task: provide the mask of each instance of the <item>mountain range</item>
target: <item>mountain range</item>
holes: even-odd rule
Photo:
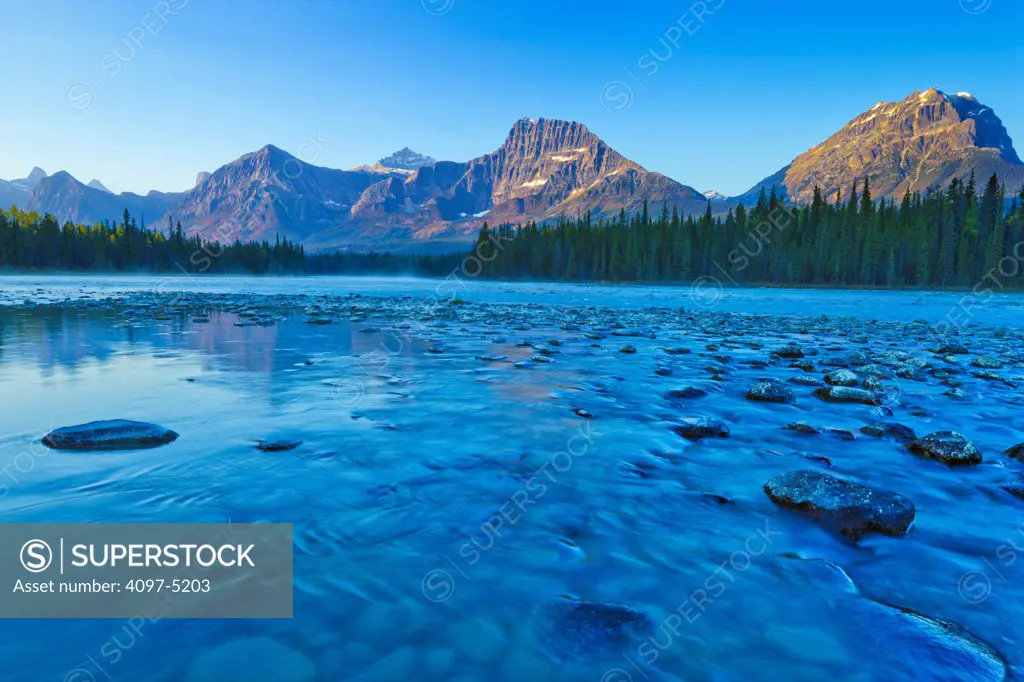
[[[519,119],[498,149],[465,162],[439,161],[406,148],[370,164],[343,171],[311,165],[270,144],[210,172],[199,172],[194,188],[177,193],[113,194],[96,179],[85,185],[64,171],[49,175],[35,167],[25,179],[0,181],[0,208],[13,205],[81,223],[119,218],[125,208],[151,225],[163,226],[170,219],[211,239],[273,239],[278,235],[303,244],[308,249],[447,250],[472,240],[485,219],[491,223],[541,221],[590,211],[595,217],[640,211],[645,201],[657,210],[665,203],[686,214],[708,210],[720,215],[739,204],[753,204],[762,190],[775,192],[795,203],[808,203],[816,185],[831,199],[839,190],[845,195],[854,181],[869,178],[874,198],[892,198],[974,174],[981,182],[995,171],[1013,193],[1024,187],[1024,168],[1000,119],[969,93],[950,95],[933,88],[913,93],[901,102],[880,102],[740,196],[730,198],[712,190],[703,193],[644,167],[618,153],[581,123],[550,119]]]

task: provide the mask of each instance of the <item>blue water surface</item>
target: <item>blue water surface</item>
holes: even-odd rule
[[[460,282],[402,279],[0,277],[0,511],[5,522],[290,522],[295,524],[295,616],[292,620],[0,621],[5,680],[276,680],[634,680],[776,680],[1002,679],[1024,660],[1020,630],[1024,502],[1006,490],[1020,482],[1024,464],[1001,453],[1024,438],[1021,296],[976,301],[956,332],[969,354],[940,360],[937,326],[963,304],[963,294],[760,289],[697,291],[688,288]],[[907,495],[917,506],[917,521],[908,536],[846,539],[806,515],[776,507],[763,492],[764,481],[788,470],[829,466],[832,472]],[[798,384],[796,405],[753,403],[744,394],[758,379],[820,376],[855,349],[871,356],[903,351],[914,373],[887,375],[882,406],[826,403]],[[113,417],[157,422],[182,434],[176,442],[153,450],[76,453],[49,451],[38,442],[52,428]],[[915,456],[899,443],[861,435],[858,427],[882,419],[900,422],[922,434],[950,428],[969,436],[985,454],[984,464],[959,470]],[[572,619],[579,600],[614,604],[640,616],[622,629]],[[683,417],[708,417],[730,425],[730,438],[686,441],[670,428]],[[791,342],[816,351],[811,372],[772,358],[770,350]],[[854,440],[799,433],[782,427],[798,420],[851,431]],[[975,376],[971,361],[982,354],[1000,358],[999,380]],[[254,446],[267,437],[300,439],[295,451],[266,453]],[[965,396],[954,400],[933,368],[952,367]],[[703,388],[707,395],[682,403],[665,395],[684,384]],[[188,291],[211,297],[207,322]]]

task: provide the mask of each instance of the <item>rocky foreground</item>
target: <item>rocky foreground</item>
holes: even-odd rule
[[[603,468],[628,491],[666,490],[724,511],[693,511],[698,526],[723,514],[737,514],[735,522],[749,522],[749,513],[766,513],[784,528],[790,545],[770,544],[784,582],[818,608],[822,602],[863,629],[860,644],[876,648],[876,670],[890,670],[892,679],[1005,679],[1015,674],[1020,645],[1014,634],[992,628],[978,609],[967,625],[924,610],[936,590],[970,601],[957,587],[957,568],[981,552],[970,538],[983,530],[962,524],[969,500],[986,499],[986,515],[1015,517],[1024,498],[1024,434],[1021,423],[1005,418],[996,434],[979,426],[986,411],[1024,406],[1024,337],[1021,332],[977,327],[941,337],[928,322],[886,323],[821,316],[794,318],[664,309],[626,310],[510,304],[475,304],[455,299],[216,295],[144,294],[67,304],[81,310],[116,311],[118,323],[132,328],[163,324],[192,328],[226,320],[235,327],[269,327],[300,322],[312,329],[341,324],[382,339],[380,347],[363,354],[361,381],[402,386],[394,356],[448,359],[483,370],[508,369],[511,378],[550,371],[560,377],[552,397],[568,418],[616,431],[633,422],[665,433],[661,445],[601,453]],[[532,628],[537,647],[553,660],[579,663],[623,654],[657,668],[661,645],[683,613],[643,603],[593,598],[584,590],[541,598]],[[88,425],[60,428],[43,440],[53,448],[127,449],[134,434],[140,447],[167,446],[179,435],[165,427],[114,421],[115,430]],[[253,432],[255,446],[268,456],[287,457],[303,452],[300,438],[265,439]],[[950,575],[914,563],[912,579],[891,567],[933,551],[949,560]],[[767,635],[795,658],[815,660],[795,630]],[[219,671],[238,643],[207,652],[194,666]],[[605,503],[609,509],[638,509],[637,532],[645,528],[646,508],[632,497]],[[786,451],[758,446],[768,424],[783,442],[801,444]],[[562,541],[576,552],[588,552],[586,531],[565,531]],[[282,680],[313,680],[316,665],[294,665]],[[396,673],[380,660],[369,667],[368,680]],[[678,665],[729,668],[712,656],[709,661]],[[848,568],[870,564],[877,554],[888,569]],[[856,584],[859,569],[871,585],[868,591]],[[532,428],[507,414],[512,429]],[[900,669],[900,660],[919,662],[914,670]],[[203,670],[192,670],[190,679],[205,679]],[[601,556],[591,537],[590,555]],[[934,584],[913,586],[923,576]],[[409,454],[431,460],[434,453]],[[903,651],[886,650],[896,641]]]

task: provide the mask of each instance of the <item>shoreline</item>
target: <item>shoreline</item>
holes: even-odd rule
[[[724,291],[737,290],[847,291],[870,292],[997,294],[1024,294],[1024,286],[1017,288],[1004,286],[975,292],[973,287],[922,288],[913,286],[849,285],[789,283],[724,283],[712,276],[702,275],[689,280],[667,281],[562,280],[548,280],[521,278],[503,278],[465,277],[459,281],[487,282],[504,284],[590,286],[636,288],[643,287],[691,289],[699,282],[709,282],[708,286]],[[205,280],[245,279],[268,280],[280,279],[291,280],[322,280],[331,278],[403,280],[414,280],[444,282],[446,277],[412,274],[385,273],[335,274],[319,273],[315,274],[193,273],[170,271],[140,271],[134,272],[98,271],[16,270],[0,269],[0,279],[7,277],[113,278],[145,278]]]

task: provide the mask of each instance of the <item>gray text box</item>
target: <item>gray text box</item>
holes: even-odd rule
[[[293,541],[291,524],[0,524],[0,618],[291,618],[293,605]]]

